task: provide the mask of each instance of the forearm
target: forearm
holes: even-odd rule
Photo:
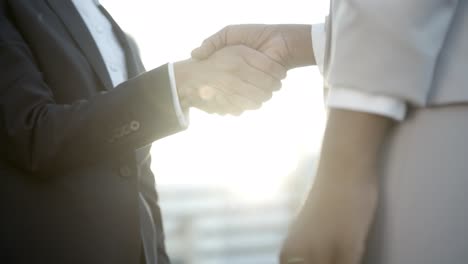
[[[331,109],[329,115],[321,155],[317,177],[317,185],[330,184],[334,185],[338,184],[373,184],[377,182],[376,168],[379,161],[381,148],[386,137],[394,121],[387,117],[366,113],[335,109]]]
[[[328,120],[317,177],[314,186],[290,230],[281,254],[281,263],[290,263],[290,259],[300,258],[305,260],[301,263],[329,263],[333,258],[333,263],[359,263],[364,250],[368,232],[374,216],[378,195],[376,166],[383,143],[392,125],[391,119],[380,116],[356,112],[332,109]]]
[[[167,66],[163,66],[127,81],[105,94],[100,94],[86,99],[78,100],[69,104],[60,104],[55,101],[48,86],[42,83],[36,73],[28,67],[24,67],[24,76],[15,83],[7,84],[2,88],[4,96],[0,98],[0,103],[3,107],[1,118],[5,120],[1,132],[0,145],[5,148],[5,159],[17,167],[27,171],[42,174],[51,171],[65,170],[75,167],[112,158],[117,159],[122,155],[129,153],[158,139],[177,132],[183,129],[180,125],[171,102],[171,92],[168,88]]]
[[[289,51],[290,58],[288,59],[289,63],[288,68],[293,68],[305,66],[316,65],[316,62],[312,43],[311,28],[313,26],[304,24],[298,25],[293,24],[289,25],[285,24],[286,25],[277,25],[278,30],[285,42]]]
[[[331,109],[324,138],[318,170],[313,188],[304,204],[298,221],[307,223],[321,214],[324,222],[339,223],[346,232],[355,232],[359,241],[364,241],[377,204],[378,190],[378,175],[377,165],[379,161],[380,153],[383,143],[393,123],[391,119],[381,116],[358,112],[335,109]]]

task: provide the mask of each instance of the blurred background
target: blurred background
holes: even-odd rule
[[[277,263],[277,255],[289,223],[294,216],[312,183],[325,120],[321,77],[316,67],[307,67],[290,71],[281,91],[275,93],[273,98],[259,110],[247,112],[239,117],[220,117],[192,109],[189,129],[181,133],[155,142],[152,149],[154,170],[164,219],[168,250],[174,264],[250,264]],[[305,24],[322,23],[328,11],[329,2],[325,0],[291,0],[285,1],[251,0],[222,1],[208,0],[187,1],[177,0],[163,1],[151,0],[100,0],[123,28],[134,37],[138,43],[146,68],[150,69],[166,63],[189,58],[191,50],[196,47],[207,37],[229,24],[255,23],[270,24],[289,23]]]

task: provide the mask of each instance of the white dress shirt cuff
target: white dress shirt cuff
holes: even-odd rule
[[[327,106],[331,108],[335,108],[370,113],[385,116],[393,119],[397,121],[401,121],[405,118],[407,107],[404,101],[391,97],[387,96],[371,94],[368,93],[350,89],[333,87],[329,90],[327,98]]]
[[[363,112],[386,116],[395,120],[401,121],[405,118],[407,107],[404,101],[389,96],[377,95],[343,87],[330,87],[327,99],[327,107]],[[314,54],[317,65],[322,75],[324,75],[324,66],[326,38],[325,25],[323,24],[314,24],[311,31]]]
[[[182,109],[179,98],[177,89],[173,63],[168,63],[168,70],[170,82],[170,84],[172,91],[173,104],[175,109],[174,109],[179,121],[180,125],[184,128],[188,126],[188,118],[186,114]]]

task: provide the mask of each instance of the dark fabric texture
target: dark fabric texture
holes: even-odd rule
[[[161,250],[164,250],[162,226],[153,175],[150,169],[150,143],[181,130],[172,102],[172,97],[166,64],[146,73],[134,45],[113,21],[114,29],[126,54],[129,79],[114,89],[96,45],[81,18],[70,1],[58,0],[0,0],[0,242],[0,263],[114,263],[139,263],[141,253],[141,244],[137,195],[140,190],[150,202],[161,235]]]

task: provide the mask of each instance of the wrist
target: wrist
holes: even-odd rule
[[[342,182],[339,183],[330,181],[318,182],[316,181],[304,204],[298,219],[302,224],[299,226],[308,225],[311,219],[316,219],[323,216],[325,223],[340,223],[339,225],[341,228],[360,229],[360,234],[365,236],[366,230],[370,224],[378,202],[378,188],[377,184],[363,184],[354,182],[345,184]]]
[[[331,109],[329,115],[322,148],[317,180],[339,184],[375,184],[378,179],[378,166],[381,154],[380,154],[382,146],[388,132],[391,128],[393,121],[387,118],[370,114],[343,110],[335,109]]]
[[[190,86],[186,83],[190,80],[189,74],[190,76],[190,71],[189,66],[190,60],[182,60],[184,61],[180,61],[173,63],[174,77],[176,84],[177,93],[179,97],[179,99],[181,106],[184,110],[190,107],[191,105],[190,95],[188,86]]]
[[[288,48],[289,52],[288,65],[288,69],[299,67],[314,65],[316,64],[313,48],[312,42],[311,29],[311,25],[302,24],[300,25],[278,25],[278,30],[285,42]]]

